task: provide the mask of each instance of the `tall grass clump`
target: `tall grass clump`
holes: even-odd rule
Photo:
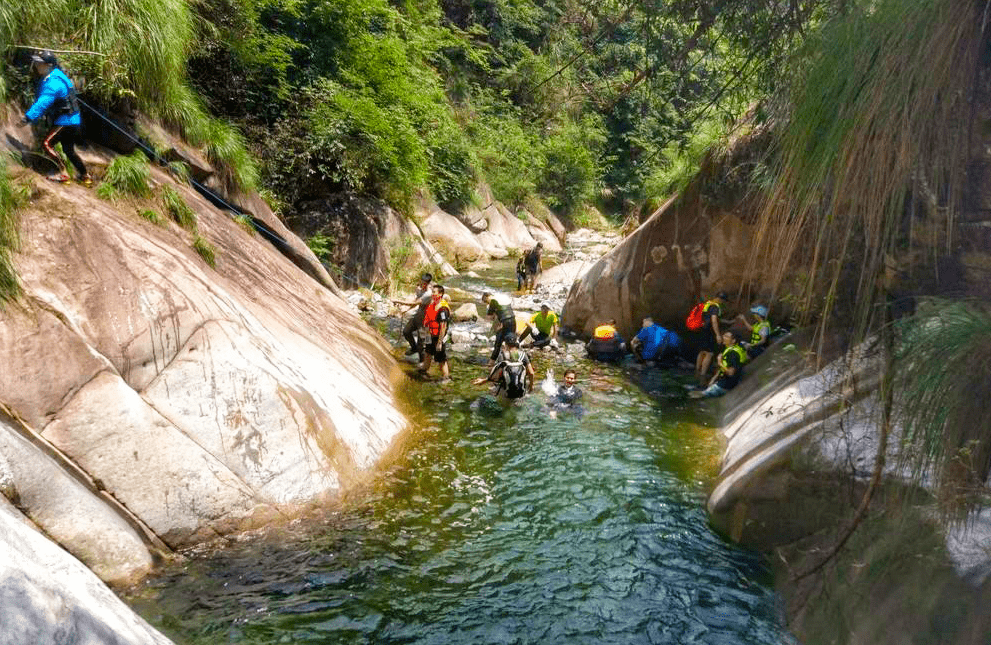
[[[19,221],[17,215],[17,211],[22,199],[12,184],[6,168],[6,161],[0,157],[0,305],[16,298],[20,293],[20,285],[13,262],[13,254],[18,250],[20,242],[19,233]]]
[[[112,199],[122,195],[144,198],[151,196],[151,188],[150,183],[151,177],[150,166],[147,158],[139,149],[129,155],[116,157],[108,166],[102,182],[97,191],[98,196],[105,199]]]
[[[820,317],[821,331],[838,315],[847,315],[854,343],[885,323],[883,312],[891,266],[921,242],[911,234],[913,224],[925,219],[930,236],[923,247],[931,256],[949,249],[962,182],[969,108],[981,42],[981,22],[976,3],[951,0],[882,0],[857,4],[827,24],[795,66],[796,86],[784,110],[787,122],[776,148],[776,173],[759,220],[750,268],[765,263],[776,286],[799,266],[810,275],[796,296],[801,309]],[[935,186],[938,202],[925,199]]]
[[[902,338],[895,362],[905,441],[910,448],[906,454],[920,477],[931,475],[937,484],[944,511],[950,514],[968,510],[981,501],[973,493],[980,491],[991,466],[991,358],[991,311],[984,302],[934,300],[922,303],[917,314],[902,324]]]
[[[61,56],[64,67],[73,75],[86,78],[86,94],[109,106],[122,100],[133,101],[140,109],[180,130],[191,144],[205,147],[225,178],[238,187],[252,188],[258,173],[248,161],[242,138],[231,127],[211,117],[187,85],[186,65],[196,43],[196,25],[188,0],[104,0],[80,3],[76,0],[5,0],[0,6],[0,43],[43,43],[55,49],[96,51],[105,56],[70,54]]]
[[[216,268],[216,251],[214,246],[208,241],[197,233],[194,238],[193,244],[193,248],[208,265],[212,268]]]
[[[169,186],[164,186],[162,190],[162,200],[167,213],[184,229],[193,233],[197,233],[198,229],[198,223],[196,214],[189,206],[181,195],[174,189]]]

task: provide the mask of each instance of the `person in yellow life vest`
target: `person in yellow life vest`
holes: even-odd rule
[[[615,362],[621,360],[626,352],[626,344],[616,328],[616,320],[612,319],[595,328],[592,337],[586,345],[586,350],[589,357],[595,360],[610,361]]]
[[[521,343],[528,335],[533,338],[532,347],[537,348],[549,346],[558,349],[556,338],[558,331],[559,319],[557,314],[551,310],[549,304],[541,304],[541,310],[530,317],[528,324],[518,336]]]
[[[690,396],[694,398],[711,397],[717,397],[723,395],[738,384],[743,375],[743,367],[748,359],[745,351],[739,343],[739,338],[735,332],[728,330],[723,332],[722,343],[725,348],[720,354],[717,360],[718,370],[705,389],[691,392]]]
[[[706,302],[703,311],[703,322],[704,326],[700,332],[701,336],[699,340],[699,351],[696,358],[696,377],[699,385],[704,386],[708,380],[708,374],[713,357],[719,350],[719,344],[722,337],[721,318],[723,307],[727,304],[728,295],[724,292],[718,292],[714,298]]]
[[[750,313],[754,316],[755,322],[751,325],[744,315],[739,315],[738,319],[747,327],[751,334],[749,342],[745,341],[741,343],[748,355],[750,359],[756,358],[765,350],[769,343],[771,328],[768,318],[768,307],[761,305],[755,305],[750,309]]]
[[[440,367],[442,377],[441,382],[450,382],[450,374],[446,351],[449,323],[451,315],[451,309],[445,297],[445,288],[439,284],[433,284],[430,303],[426,308],[423,321],[423,325],[430,335],[430,340],[424,349],[425,353],[424,359],[419,369],[424,374],[428,372],[432,362],[435,361]]]

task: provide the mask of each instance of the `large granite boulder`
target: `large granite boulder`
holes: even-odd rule
[[[473,233],[455,217],[438,209],[423,220],[421,226],[424,236],[448,259],[457,263],[468,263],[487,258],[486,252]]]
[[[121,582],[141,574],[159,554],[197,541],[294,515],[310,504],[333,497],[360,481],[408,424],[393,400],[393,387],[403,376],[385,343],[331,291],[290,261],[261,236],[251,232],[155,167],[152,181],[177,189],[198,217],[199,235],[215,248],[216,266],[211,268],[193,248],[191,235],[171,222],[159,227],[138,216],[133,206],[102,201],[84,187],[54,185],[26,172],[17,180],[31,184],[33,199],[20,210],[22,245],[15,261],[24,296],[0,313],[0,401],[5,411],[0,417],[0,481],[23,513],[105,579]],[[155,200],[139,207],[162,208]]]
[[[308,238],[320,236],[329,242],[329,261],[337,268],[339,281],[347,288],[383,286],[390,284],[391,274],[397,271],[415,272],[428,267],[438,267],[441,276],[456,275],[456,271],[423,235],[415,223],[397,213],[383,201],[346,194],[335,194],[320,199],[303,202],[288,220],[295,233]]]

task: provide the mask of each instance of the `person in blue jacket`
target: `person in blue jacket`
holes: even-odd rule
[[[26,113],[22,123],[35,122],[50,111],[53,117],[53,127],[43,141],[44,152],[58,165],[59,173],[48,178],[55,182],[68,183],[70,179],[63,161],[54,148],[57,144],[61,143],[63,152],[78,172],[78,180],[85,185],[91,185],[91,178],[84,163],[75,150],[75,145],[81,141],[81,115],[73,83],[58,66],[57,58],[51,52],[40,52],[31,56],[31,72],[33,77],[39,80],[36,100]]]
[[[675,358],[681,343],[680,337],[674,332],[668,330],[653,321],[652,317],[647,317],[643,319],[641,331],[631,340],[631,348],[639,362],[644,362],[651,367],[653,363]]]

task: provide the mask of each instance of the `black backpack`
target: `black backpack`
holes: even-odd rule
[[[503,368],[502,374],[503,386],[505,387],[507,398],[511,399],[520,398],[524,396],[526,392],[525,381],[526,371],[525,364],[521,361],[507,361]]]

